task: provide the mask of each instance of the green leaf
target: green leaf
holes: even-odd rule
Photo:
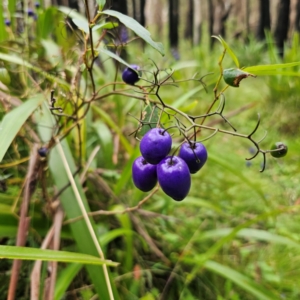
[[[130,180],[132,180],[132,166],[133,162],[140,154],[140,152],[139,147],[135,147],[137,148],[133,149],[133,152],[122,171],[121,175],[116,184],[114,188],[114,193],[118,196],[120,196],[122,191],[126,188],[127,185]]]
[[[204,267],[222,276],[223,277],[228,279],[232,281],[240,287],[246,291],[247,291],[256,297],[261,300],[270,300],[281,299],[275,295],[251,279],[227,266],[225,266],[214,261],[209,261],[205,262]]]
[[[42,249],[25,247],[10,246],[6,246],[0,245],[0,258],[12,259],[29,260],[55,261],[64,262],[69,262],[87,264],[97,265],[101,265],[105,264],[109,266],[116,267],[118,263],[107,260],[103,260],[97,257],[90,255],[79,253],[63,251],[59,251]]]
[[[93,105],[92,108],[102,119],[107,125],[119,135],[120,139],[121,142],[124,147],[128,153],[129,154],[131,155],[133,151],[133,147],[130,144],[126,138],[123,134],[121,128],[119,128],[117,124],[112,120],[111,116],[99,107],[95,105]]]
[[[103,48],[100,47],[96,50],[98,51],[109,56],[110,57],[116,60],[130,68],[131,68],[130,64],[129,64],[125,61],[119,56],[112,52]]]
[[[3,12],[3,6],[4,8],[3,2],[0,6],[0,42],[5,41],[7,38],[8,37],[5,26],[6,26],[4,21]]]
[[[16,9],[17,5],[16,4],[17,0],[8,0],[8,6],[9,14],[10,16],[14,16],[15,14]],[[12,27],[15,22],[14,18],[11,19]]]
[[[112,16],[116,18],[128,28],[132,30],[133,31],[146,42],[163,55],[164,55],[164,49],[162,44],[157,42],[155,42],[151,39],[151,35],[149,31],[147,30],[137,22],[137,21],[130,17],[119,12],[112,10],[105,10],[101,13]]]
[[[99,6],[99,10],[102,11],[103,7],[104,8],[106,1],[107,0],[96,0],[96,1]]]
[[[73,18],[72,19],[73,23],[80,29],[84,31],[85,33],[89,33],[89,25],[87,20],[85,19],[75,17]]]
[[[257,77],[240,69],[232,68],[229,69],[224,69],[223,72],[223,77],[225,82],[230,86],[235,87],[239,87],[240,81],[250,76],[255,77]]]
[[[63,299],[64,294],[67,290],[74,278],[81,269],[83,265],[75,263],[77,264],[70,264],[65,267],[59,272],[55,285],[54,300],[59,300]]]
[[[297,66],[300,66],[300,62],[294,62],[292,63],[279,64],[265,65],[260,65],[243,68],[244,71],[250,72],[256,75],[259,75],[261,71],[262,72],[267,72],[280,69],[289,68]],[[272,74],[270,75],[276,75],[276,73]]]
[[[0,162],[1,162],[7,150],[11,144],[13,140],[23,125],[29,117],[37,108],[44,100],[44,96],[40,94],[32,98],[33,99],[28,100],[18,107],[14,109],[5,115],[0,125]]]
[[[95,25],[92,29],[93,29],[93,31],[100,29],[111,29],[115,28],[119,26],[119,24],[115,22],[109,22],[105,23]]]
[[[140,128],[139,135],[143,136],[144,135],[151,129],[156,127],[159,119],[160,111],[157,107],[151,103],[150,103],[146,105],[142,113],[142,121],[150,124],[149,125],[145,124],[141,129]]]
[[[211,36],[217,39],[223,46],[226,50],[229,55],[230,55],[234,62],[238,69],[240,66],[238,59],[231,48],[229,46],[221,36]]]
[[[293,76],[298,77],[300,76],[300,72],[288,71],[268,70],[270,71],[254,71],[255,75],[264,76],[275,76],[279,75],[288,77],[289,76]]]
[[[252,239],[268,242],[272,243],[281,244],[290,247],[292,247],[300,249],[300,243],[297,242],[287,237],[268,232],[268,231],[256,229],[249,228],[245,228],[240,230],[240,231],[236,233],[236,237],[237,237],[249,240]],[[200,240],[211,239],[218,239],[222,237],[230,234],[234,229],[232,228],[220,228],[222,229],[210,230],[205,232],[200,235],[199,238]]]
[[[0,68],[0,80],[3,84],[8,85],[9,85],[11,81],[10,76],[6,68]]]

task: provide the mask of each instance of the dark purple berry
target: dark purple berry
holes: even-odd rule
[[[35,7],[38,8],[40,7],[40,3],[39,2],[35,2]]]
[[[148,162],[151,164],[158,164],[161,160],[167,156],[171,149],[172,143],[172,139],[169,133],[163,129],[161,128],[154,128],[150,130],[143,136],[143,137],[140,144],[140,150],[142,155],[146,160]]]
[[[125,69],[122,74],[122,78],[124,82],[128,84],[133,85],[138,81],[139,81],[139,76],[141,76],[140,67],[136,65],[131,65],[129,69],[129,67],[125,68]],[[133,71],[135,70],[139,72],[137,72]]]
[[[33,10],[29,8],[27,12],[27,15],[30,17],[34,17],[35,14]]]
[[[165,193],[176,201],[180,201],[184,199],[188,194],[190,189],[191,183],[191,178],[188,166],[187,165],[184,160],[177,156],[168,156],[161,161],[157,166],[157,173],[158,181],[162,189]]]
[[[46,157],[48,152],[48,148],[44,147],[42,147],[38,149],[38,154],[42,157]]]
[[[136,158],[132,166],[132,173],[133,181],[136,187],[144,192],[147,192],[153,189],[157,182],[157,180],[156,165],[149,164],[141,155],[140,157]]]
[[[9,19],[5,19],[5,25],[9,27],[11,25],[11,21]]]
[[[203,166],[207,160],[207,151],[205,147],[202,143],[198,142],[194,143],[185,142],[181,147],[178,156],[182,158],[187,164],[189,168],[191,174],[193,174],[199,171]]]

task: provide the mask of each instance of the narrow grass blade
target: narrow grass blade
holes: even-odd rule
[[[129,142],[128,142],[126,138],[123,134],[122,131],[118,125],[114,123],[111,117],[103,110],[99,107],[95,105],[93,105],[92,108],[101,118],[109,127],[119,135],[120,139],[121,142],[124,147],[128,153],[128,154],[132,154],[133,153],[133,149]]]
[[[244,228],[246,229],[241,229],[238,233],[237,231],[236,237],[242,238],[245,239],[252,239],[273,243],[280,244],[284,245],[288,247],[292,247],[300,249],[300,243],[291,239],[287,237],[276,234],[263,230],[248,228]],[[220,238],[230,234],[232,232],[233,228],[220,228],[222,229],[210,230],[202,233],[199,237],[200,240]]]
[[[5,26],[3,9],[4,5],[0,5],[0,42],[2,42],[6,40],[8,36],[6,30]]]
[[[69,224],[74,239],[80,252],[95,256],[99,256],[97,250],[86,223],[83,218],[77,221]],[[68,185],[69,181],[58,147],[58,145],[51,150],[49,160],[49,168],[57,189],[60,190]],[[110,300],[109,292],[106,283],[103,267],[101,266],[86,265],[89,276],[98,294],[99,298],[106,300]],[[73,219],[82,215],[82,213],[75,196],[74,190],[68,186],[60,196],[60,201],[68,219]],[[51,129],[54,123],[54,121],[49,110],[46,105],[43,105],[43,111],[36,114],[38,123],[42,125],[38,128],[41,138],[46,142],[45,138],[49,137],[52,131]],[[65,157],[66,156],[68,165],[73,173],[75,172],[76,168],[72,153],[65,139],[61,143]],[[74,180],[86,211],[90,211],[88,203],[83,190],[77,177],[75,177]],[[119,299],[118,294],[112,280],[111,281],[112,288],[115,299]],[[93,219],[90,219],[93,227],[95,226]]]
[[[226,50],[229,55],[230,55],[234,62],[238,69],[239,67],[240,69],[240,65],[238,59],[231,48],[229,46],[221,36],[212,36],[215,38],[221,43]]]
[[[278,64],[268,65],[260,65],[247,67],[242,70],[255,74],[257,73],[255,72],[269,72],[267,71],[282,69],[289,68],[297,66],[300,66],[300,62],[295,62],[291,63]]]
[[[259,195],[266,205],[268,205],[268,200],[267,200],[263,191],[258,185],[254,183],[245,176],[244,176],[242,172],[233,167],[224,160],[212,154],[211,153],[209,158],[211,162],[212,161],[223,167],[239,178],[239,179],[247,185],[252,189],[257,192],[258,196]]]
[[[13,140],[23,125],[29,117],[37,108],[44,100],[42,95],[38,95],[32,98],[33,99],[28,100],[18,107],[15,108],[11,111],[5,115],[0,125],[0,160],[1,162],[7,150],[11,144]]]
[[[205,268],[228,279],[232,281],[236,284],[241,288],[253,295],[258,299],[263,300],[272,300],[281,299],[281,298],[277,296],[254,281],[246,276],[242,274],[227,266],[225,266],[214,261],[207,261],[204,265]]]
[[[59,272],[57,280],[55,285],[54,300],[59,300],[63,299],[63,296],[69,286],[74,278],[81,269],[82,268],[82,264],[74,263],[75,264],[70,264],[64,268],[61,272]]]
[[[69,262],[73,262],[85,264],[100,265],[106,264],[106,265],[115,267],[119,264],[108,260],[103,260],[97,257],[90,255],[65,251],[46,250],[44,249],[24,247],[10,246],[6,246],[0,245],[0,258],[12,259],[27,260],[37,260],[48,261]]]

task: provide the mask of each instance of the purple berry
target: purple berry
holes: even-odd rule
[[[139,81],[139,76],[141,76],[140,67],[136,65],[131,65],[129,69],[129,67],[125,68],[125,69],[122,74],[122,78],[124,82],[128,84],[133,85],[138,81]],[[139,72],[137,72],[133,71],[135,70]]]
[[[27,15],[30,17],[34,17],[35,14],[33,10],[29,8],[27,11]]]
[[[150,130],[149,130],[143,137],[140,144],[140,150],[142,155],[146,160],[148,162],[151,164],[158,164],[161,160],[167,156],[171,149],[172,143],[172,139],[169,133],[163,129],[161,128],[154,128]]]
[[[149,164],[141,155],[140,157],[136,158],[132,166],[132,173],[133,181],[136,187],[144,192],[147,192],[153,189],[157,182],[157,180],[156,165]]]
[[[162,189],[166,194],[172,198],[177,201],[181,201],[186,197],[189,192],[191,184],[191,178],[188,166],[187,165],[184,160],[177,156],[168,156],[161,161],[157,166],[157,173],[158,181]]]
[[[40,7],[40,3],[39,2],[35,2],[35,7],[38,8]]]
[[[42,157],[46,157],[48,152],[48,148],[44,147],[42,147],[38,149],[38,154]]]
[[[202,143],[198,142],[194,143],[185,142],[181,147],[178,156],[182,158],[187,164],[189,168],[191,174],[193,174],[199,171],[203,166],[207,160],[207,151],[205,147]]]
[[[9,27],[11,25],[11,21],[9,19],[5,19],[5,25]]]

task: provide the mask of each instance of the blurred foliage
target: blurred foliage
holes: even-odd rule
[[[225,114],[240,133],[251,133],[257,122],[257,113],[261,115],[261,126],[254,136],[259,139],[269,132],[261,144],[266,150],[276,141],[285,141],[290,150],[286,158],[277,160],[268,155],[266,170],[260,174],[261,156],[248,162],[244,158],[253,156],[253,149],[248,140],[219,133],[205,142],[209,156],[208,161],[201,171],[192,177],[192,188],[188,197],[182,202],[174,202],[159,190],[140,207],[129,212],[119,213],[127,208],[135,206],[148,195],[134,188],[131,178],[131,163],[139,155],[138,142],[131,133],[139,126],[137,121],[143,109],[143,101],[137,98],[143,94],[120,82],[123,58],[116,60],[104,51],[95,58],[92,70],[97,95],[85,114],[80,104],[95,96],[89,72],[90,51],[84,38],[89,30],[87,19],[62,8],[36,8],[34,19],[24,12],[21,17],[12,17],[10,27],[0,20],[0,68],[7,70],[11,81],[1,80],[1,110],[2,122],[17,110],[17,118],[23,125],[10,121],[9,126],[17,132],[11,143],[7,140],[1,141],[7,150],[1,163],[0,224],[0,239],[2,245],[14,245],[18,226],[18,216],[28,164],[34,144],[49,147],[50,151],[47,162],[38,171],[37,189],[31,198],[29,213],[31,220],[26,246],[39,248],[53,222],[54,207],[57,193],[69,180],[65,172],[61,155],[53,140],[53,136],[65,138],[62,142],[66,158],[74,174],[78,166],[82,166],[75,178],[79,192],[88,211],[100,212],[92,218],[92,224],[106,258],[120,263],[119,267],[111,269],[111,276],[121,299],[224,299],[228,300],[277,299],[299,299],[300,293],[298,282],[300,266],[299,203],[300,196],[299,171],[299,102],[298,65],[291,68],[296,76],[260,76],[242,81],[239,89],[229,88],[226,92]],[[209,36],[204,36],[200,46],[192,48],[183,41],[179,47],[180,61],[175,60],[167,48],[164,58],[152,47],[145,47],[138,38],[120,46],[117,26],[108,30],[99,27],[93,31],[94,37],[105,50],[117,49],[116,56],[126,49],[126,63],[140,65],[143,72],[143,79],[151,81],[157,65],[163,76],[174,69],[173,79],[177,81],[191,78],[196,74],[203,77],[204,86],[197,81],[188,81],[172,86],[161,87],[159,95],[165,103],[182,111],[198,115],[205,113],[214,99],[213,88],[220,72],[218,63],[223,51],[221,44],[209,50]],[[89,299],[105,290],[105,282],[98,279],[98,269],[85,269],[80,265],[59,263],[55,299]],[[241,67],[299,62],[299,36],[295,34],[290,45],[286,45],[284,61],[279,60],[271,35],[264,44],[250,37],[247,43],[232,41],[227,42],[238,59]],[[81,219],[62,225],[60,250],[82,252],[93,247],[85,221]],[[58,196],[65,211],[65,221],[82,215],[76,203],[74,191],[70,188]],[[25,263],[20,275],[18,299],[28,298],[29,278],[33,263]],[[52,89],[56,100],[52,108],[61,107],[66,115],[74,114],[74,107],[79,108],[74,115],[83,117],[71,131],[72,120],[50,113]],[[11,261],[4,260],[0,265],[3,293],[8,289]],[[218,128],[228,130],[229,126],[213,115],[205,123],[216,122]],[[235,66],[231,56],[225,55],[223,68],[231,68]],[[27,121],[26,110],[29,115],[28,107],[36,112]],[[210,134],[203,130],[197,138],[201,139]],[[45,266],[41,281],[47,277]],[[13,97],[19,101],[4,101]],[[98,255],[92,248],[89,254]],[[173,140],[179,144],[178,136]]]

